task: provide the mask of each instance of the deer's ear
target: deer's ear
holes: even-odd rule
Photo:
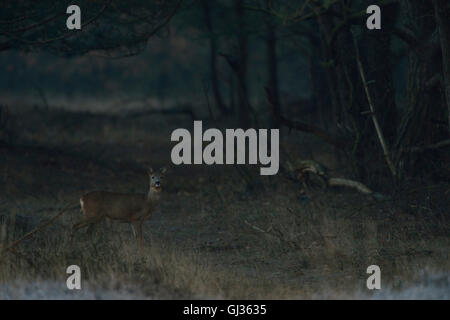
[[[152,167],[149,167],[148,169],[148,173],[149,175],[153,175],[154,171]]]
[[[160,170],[161,175],[162,174],[165,174],[167,172],[167,168],[166,167],[162,167]]]

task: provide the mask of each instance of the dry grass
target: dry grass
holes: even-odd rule
[[[51,226],[18,245],[15,253],[0,254],[0,289],[7,298],[25,298],[24,286],[41,287],[44,292],[38,298],[55,297],[50,293],[58,287],[59,297],[76,298],[279,298],[352,298],[371,297],[365,286],[367,265],[376,264],[381,267],[383,288],[403,289],[414,283],[423,270],[430,270],[429,274],[442,274],[448,285],[450,240],[448,183],[433,184],[421,182],[405,186],[392,200],[379,202],[347,190],[311,191],[307,199],[298,193],[299,186],[280,175],[261,178],[254,167],[246,173],[233,167],[184,166],[173,168],[164,185],[165,194],[160,211],[145,227],[146,248],[143,256],[139,254],[129,226],[125,224],[109,223],[99,226],[94,235],[78,233],[72,246],[68,242],[70,226],[81,218],[77,210],[69,212]],[[166,165],[170,160],[170,131],[177,127],[189,127],[190,123],[182,120],[148,119],[130,120],[63,112],[27,110],[27,117],[21,117],[19,108],[16,126],[22,129],[15,148],[1,150],[0,177],[0,215],[6,218],[0,223],[0,243],[5,246],[27,231],[43,222],[67,204],[77,205],[79,196],[85,191],[99,188],[113,191],[144,192],[148,186],[144,168],[149,163],[155,166]],[[291,156],[312,156],[338,169],[340,164],[312,141],[297,142],[303,137],[285,140]],[[65,295],[66,267],[72,264],[80,265],[82,272],[84,293]],[[334,170],[332,174],[346,174],[346,168]],[[381,178],[375,185],[383,185]],[[390,192],[387,186],[382,192]]]

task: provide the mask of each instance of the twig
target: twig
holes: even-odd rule
[[[70,31],[61,35],[56,37],[43,40],[34,41],[30,41],[26,40],[14,35],[9,32],[4,32],[3,30],[2,34],[12,39],[17,40],[23,43],[30,45],[43,45],[51,43],[56,41],[63,40],[72,36],[78,33],[79,32],[76,32]],[[85,22],[86,23],[81,24],[82,29],[83,28],[96,21],[104,12],[112,0],[109,0],[108,2],[104,4],[100,11],[93,17]]]
[[[377,119],[374,106],[371,97],[365,76],[362,64],[360,59],[358,46],[355,35],[353,33],[353,37],[356,55],[357,64],[368,101],[371,113],[370,114],[376,130],[380,143],[382,147],[385,159],[392,174],[395,179],[396,175],[396,170],[391,158],[390,154],[389,149],[386,143],[380,126]]]
[[[46,95],[43,89],[37,83],[35,86],[37,91],[43,103],[45,108],[48,110],[49,108],[48,100]]]
[[[401,149],[400,152],[406,153],[410,152],[411,153],[417,153],[422,152],[428,150],[436,149],[448,146],[450,145],[450,139],[448,139],[429,145],[420,147],[418,146],[414,147],[406,148]]]
[[[214,115],[210,105],[209,96],[209,87],[206,80],[204,79],[202,79],[202,84],[205,97],[210,118],[210,119],[215,120],[214,117]]]
[[[58,218],[65,212],[69,209],[72,209],[77,207],[78,206],[69,207],[69,205],[68,205],[62,209],[59,213],[46,222],[37,227],[20,238],[7,247],[2,249],[0,253],[6,252],[4,251],[9,251],[14,252],[13,248],[18,244],[24,240],[28,238],[37,232],[48,226],[52,223]]]
[[[130,46],[137,43],[142,42],[147,40],[154,35],[168,24],[173,17],[181,6],[183,0],[179,0],[175,5],[173,10],[172,11],[166,18],[163,22],[157,26],[151,31],[148,33],[133,40],[125,45]],[[122,44],[115,44],[113,45],[107,46],[99,48],[98,49],[102,51],[106,51],[115,49],[121,45]]]
[[[244,220],[244,223],[251,227],[253,229],[259,232],[264,233],[269,233],[269,232],[271,228],[270,226],[269,229],[266,231],[256,226],[251,224],[246,220]]]

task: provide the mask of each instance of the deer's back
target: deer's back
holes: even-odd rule
[[[111,219],[128,221],[137,219],[141,216],[145,215],[146,212],[150,210],[148,201],[146,199],[146,195],[142,194],[133,194],[99,191],[92,191],[82,196],[80,200],[83,213],[88,218],[96,216],[99,217],[107,217]]]

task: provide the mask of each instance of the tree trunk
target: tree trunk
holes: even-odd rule
[[[320,65],[320,60],[323,60],[320,40],[316,35],[311,34],[308,38],[309,40],[312,52],[309,58],[309,74],[312,87],[312,92],[311,101],[321,127],[328,130],[334,129],[332,125],[334,119],[332,115],[333,110],[332,106],[333,102],[331,96],[331,91],[329,87],[329,82],[327,82],[327,72],[324,67]]]
[[[241,128],[248,128],[250,125],[250,112],[248,96],[247,77],[248,49],[248,37],[246,29],[245,16],[245,11],[243,5],[243,0],[235,0],[236,9],[238,22],[238,34],[239,56],[237,70],[238,77],[239,81],[239,85],[238,96],[239,97],[238,114],[239,124]]]
[[[213,93],[216,105],[219,109],[222,114],[228,114],[229,110],[224,104],[220,90],[217,71],[217,40],[213,30],[212,22],[211,18],[210,1],[206,0],[202,0],[202,6],[204,14],[205,22],[209,35],[210,54],[209,59],[210,73],[212,85]]]
[[[428,145],[442,140],[448,137],[448,130],[437,123],[444,118],[446,111],[445,102],[441,93],[440,82],[430,81],[442,72],[442,59],[440,58],[439,41],[435,36],[436,24],[434,17],[433,3],[426,1],[404,1],[402,7],[411,26],[415,26],[415,32],[418,43],[410,48],[408,56],[408,73],[406,107],[399,128],[399,133],[396,146],[405,148]],[[428,167],[436,154],[432,151],[422,155],[406,154],[402,162],[406,171],[413,175],[421,172],[423,168]]]
[[[272,93],[274,107],[279,114],[280,111],[279,91],[278,72],[278,65],[276,49],[277,42],[275,28],[272,21],[268,19],[267,26],[267,37],[266,41],[268,60],[268,77],[269,87]],[[276,117],[271,116],[271,128],[279,128],[280,125]]]
[[[320,34],[320,44],[322,55],[323,68],[326,74],[326,78],[329,90],[330,98],[331,101],[330,120],[335,127],[339,119],[339,115],[341,108],[340,102],[338,97],[337,82],[335,74],[336,63],[332,49],[328,44],[330,38],[332,29],[331,22],[332,16],[323,16],[319,15],[317,20],[318,22]]]
[[[367,100],[360,80],[356,62],[352,35],[350,31],[350,26],[343,26],[332,42],[332,31],[336,26],[336,20],[330,15],[319,15],[317,19],[321,36],[324,63],[324,67],[327,73],[327,77],[333,109],[333,119],[336,126],[347,128],[351,131],[353,141],[353,145],[348,155],[358,180],[365,181],[367,176],[366,157],[375,142],[369,140],[375,136],[373,131],[368,130],[371,124],[369,117],[361,115],[361,111],[364,111],[363,106],[367,106]]]
[[[433,0],[434,9],[436,22],[439,29],[440,41],[441,46],[443,67],[444,91],[446,99],[448,115],[448,128],[450,133],[450,18],[450,11],[447,5],[448,0]]]

